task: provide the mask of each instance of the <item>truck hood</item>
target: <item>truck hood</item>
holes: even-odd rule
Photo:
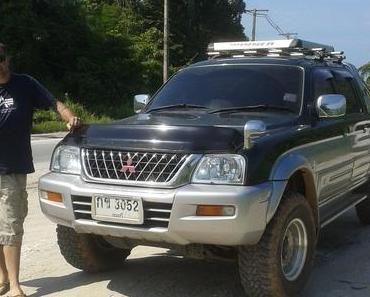
[[[279,130],[284,127],[293,125],[297,118],[289,113],[255,113],[221,114],[210,114],[203,112],[192,113],[186,112],[159,112],[148,114],[140,114],[118,121],[108,124],[90,125],[86,126],[67,136],[64,142],[70,144],[76,144],[80,146],[87,147],[132,150],[163,151],[199,153],[235,152],[243,147],[244,140],[243,131],[245,123],[250,120],[262,120],[266,125],[268,130]]]

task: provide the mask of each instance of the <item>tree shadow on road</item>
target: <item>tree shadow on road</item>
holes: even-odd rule
[[[31,280],[22,282],[21,284],[29,287],[33,287],[37,288],[36,292],[27,296],[32,297],[41,297],[46,295],[55,293],[79,287],[88,285],[100,281],[109,280],[109,277],[106,273],[90,274],[82,272],[76,272],[69,275],[65,275],[56,277],[48,277],[36,279]]]
[[[181,297],[195,296],[200,297],[239,297],[243,296],[243,290],[239,282],[239,278],[236,264],[231,263],[215,262],[215,263],[197,260],[187,259],[176,257],[153,257],[149,258],[129,260],[125,269],[116,274],[112,274],[112,278],[107,287],[113,291],[129,297],[172,297],[176,296]]]
[[[314,268],[308,283],[301,297],[317,297],[348,296],[355,297],[370,296],[370,284],[368,277],[370,270],[370,260],[368,250],[370,243],[370,227],[361,225],[357,218],[354,210],[351,210],[329,225],[321,230],[317,250]]]
[[[239,282],[239,278],[236,264],[219,262],[215,263],[197,260],[185,259],[179,257],[159,256],[131,259],[130,258],[120,270],[105,273],[93,274],[78,272],[63,276],[41,278],[22,282],[23,285],[37,288],[37,292],[28,296],[30,297],[39,297],[64,291],[88,285],[97,282],[109,280],[108,289],[114,292],[108,292],[104,295],[95,295],[92,291],[89,297],[121,296],[122,295],[132,297],[186,297],[190,296],[205,297],[239,297],[243,296],[243,290]]]
[[[106,273],[94,274],[89,274],[82,272],[76,272],[69,275],[54,277],[47,277],[23,282],[24,285],[39,288],[29,297],[39,297],[47,295],[56,296],[56,293],[104,281],[108,281],[107,289],[105,294],[92,291],[88,297],[126,296],[131,297],[236,297],[245,296],[239,281],[238,269],[236,263],[210,262],[182,258],[173,254],[157,253],[145,258],[129,258],[122,269]],[[350,212],[323,230],[318,245],[318,251],[313,272],[308,285],[302,295],[308,297],[327,296],[337,296],[341,292],[346,296],[366,296],[367,290],[370,286],[365,281],[370,269],[370,261],[368,256],[368,247],[370,243],[370,229],[360,225],[353,212]]]

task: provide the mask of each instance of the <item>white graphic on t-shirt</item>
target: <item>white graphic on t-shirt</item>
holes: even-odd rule
[[[14,105],[14,99],[12,98],[8,98],[6,99],[2,96],[0,96],[0,108],[3,107],[5,107],[5,109],[8,109],[13,107]]]

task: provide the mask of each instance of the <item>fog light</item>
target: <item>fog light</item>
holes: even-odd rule
[[[62,194],[54,192],[44,191],[40,191],[41,195],[41,198],[47,200],[54,202],[58,202],[62,203],[63,201],[63,199]]]
[[[196,215],[199,216],[234,216],[235,214],[235,207],[233,206],[213,205],[198,205],[197,208]]]

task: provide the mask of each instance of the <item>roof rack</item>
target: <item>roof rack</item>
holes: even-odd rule
[[[228,42],[213,43],[208,46],[208,56],[213,59],[215,58],[234,57],[259,56],[281,57],[288,56],[299,56],[324,61],[328,61],[340,63],[345,59],[344,52],[335,52],[333,46],[326,45],[307,41],[299,39],[291,39],[289,40],[254,41]]]

